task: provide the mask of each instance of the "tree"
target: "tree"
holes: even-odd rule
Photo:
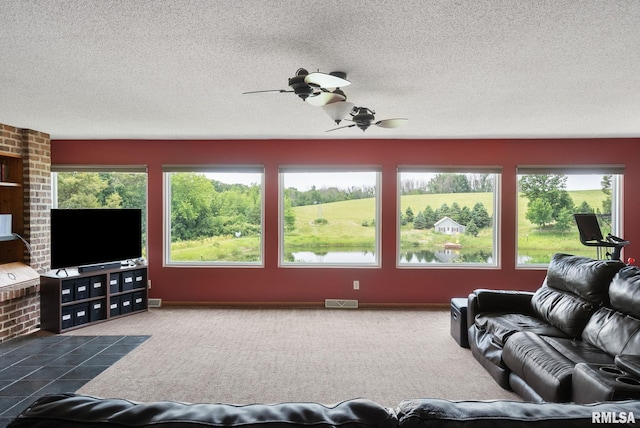
[[[543,199],[535,199],[529,203],[527,211],[525,215],[528,220],[533,223],[541,227],[543,227],[548,224],[552,222],[553,218],[553,209],[550,203]]]
[[[429,229],[433,228],[435,223],[437,220],[435,211],[433,210],[431,206],[427,206],[423,212],[423,214],[425,218],[425,228]]]
[[[285,194],[284,203],[284,227],[286,232],[290,232],[295,230],[295,222],[296,220],[295,211],[293,210],[291,200]]]
[[[480,229],[488,227],[491,225],[491,218],[488,213],[488,212],[483,204],[478,201],[473,207],[471,215],[471,219],[476,225]]]
[[[594,211],[586,201],[583,201],[580,205],[576,210],[576,213],[594,213]]]
[[[417,216],[415,218],[413,224],[414,222],[414,228],[417,229],[426,229],[426,220],[424,215],[423,212],[419,212]]]
[[[74,208],[98,208],[103,206],[98,197],[103,190],[107,188],[107,182],[101,179],[99,173],[84,172],[74,173],[58,173],[58,207],[67,209]]]
[[[562,209],[567,209],[573,211],[574,206],[571,198],[566,189],[567,176],[559,174],[533,174],[531,175],[524,175],[519,182],[521,191],[528,200],[528,210],[532,210],[532,205],[534,201],[543,201],[547,203],[551,210],[551,220],[545,222],[545,224],[550,223],[558,218]],[[535,209],[538,210],[537,214],[532,214],[532,217],[542,221],[540,214],[540,210],[542,206],[538,204]],[[533,222],[537,224],[541,223]]]
[[[473,173],[468,175],[468,180],[471,187],[471,192],[480,192],[484,193],[493,191],[493,174],[485,173]]]
[[[455,221],[461,224],[465,224],[461,220],[461,215],[462,211],[460,205],[456,202],[454,201],[451,206],[450,210],[449,211],[449,217],[453,219]]]
[[[461,224],[468,224],[472,219],[472,211],[466,206],[465,206],[461,208],[458,218],[459,217],[456,221]]]
[[[442,219],[443,217],[448,216],[450,217],[450,208],[447,203],[443,203],[436,211],[436,215],[438,220]]]
[[[612,199],[612,175],[604,175],[601,181],[602,191],[607,196],[602,202],[603,213],[611,213]]]
[[[191,240],[206,236],[211,236],[215,225],[221,226],[217,217],[218,222],[214,224],[214,218],[212,210],[215,190],[210,180],[203,175],[192,173],[171,174],[171,232],[172,240]]]
[[[479,229],[473,220],[472,220],[466,225],[465,234],[477,237],[479,233]]]
[[[436,174],[427,184],[427,188],[430,193],[466,193],[471,191],[471,186],[466,176],[462,174],[444,173]]]
[[[573,215],[571,211],[565,208],[563,208],[557,218],[554,227],[558,231],[563,232],[568,231],[571,227],[573,223]]]
[[[408,222],[413,222],[414,218],[414,214],[411,208],[412,207],[408,207],[405,212],[406,220]]]

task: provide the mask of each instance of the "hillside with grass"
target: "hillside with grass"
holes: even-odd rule
[[[341,249],[370,250],[375,249],[376,214],[375,197],[337,202],[293,207],[295,218],[295,227],[284,234],[285,253],[295,251],[328,251]],[[526,219],[527,199],[520,196],[518,204],[518,252],[530,254],[532,264],[538,260],[548,260],[549,254],[561,251],[594,256],[594,250],[583,246],[578,239],[577,227],[573,224],[569,230],[561,232],[555,230],[552,225],[542,229]],[[259,259],[261,245],[259,236],[222,236],[171,244],[172,260],[214,260],[255,261]],[[461,234],[452,236],[435,232],[431,229],[418,230],[410,223],[401,227],[400,232],[401,249],[411,250],[441,248],[447,243],[453,241],[468,250],[491,250],[494,242],[491,228],[481,229],[477,237]],[[494,216],[493,193],[458,193],[454,194],[437,194],[405,195],[401,197],[399,209],[403,214],[409,206],[415,214],[429,206],[435,210],[445,203],[449,205],[456,201],[460,207],[472,207],[479,202],[483,204],[490,216]],[[601,209],[604,194],[599,190],[568,191],[576,207],[585,202],[592,208]],[[383,243],[388,247],[396,243]],[[603,227],[603,233],[610,232]]]

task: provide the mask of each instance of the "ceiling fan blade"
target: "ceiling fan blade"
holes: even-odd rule
[[[275,89],[273,90],[265,90],[251,91],[241,93],[243,94],[262,93],[269,92],[278,92],[282,93],[291,92],[295,92],[291,90],[279,89]]]
[[[308,104],[321,107],[329,104],[341,101],[345,101],[347,97],[342,94],[331,92],[320,92],[315,95],[311,96],[306,100]]]
[[[394,128],[402,126],[409,120],[405,118],[394,118],[392,119],[387,119],[378,121],[373,124],[375,125],[384,128]]]
[[[345,128],[353,127],[357,125],[355,123],[353,124],[347,125],[335,128],[326,131],[324,132],[329,132]]]
[[[305,81],[308,85],[317,87],[326,88],[335,88],[347,86],[352,82],[337,76],[320,72],[312,72],[305,77]]]

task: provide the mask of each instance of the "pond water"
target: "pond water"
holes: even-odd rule
[[[405,250],[400,252],[400,265],[415,266],[437,264],[470,263],[492,264],[494,259],[492,253],[488,251],[478,251],[455,249],[445,249],[440,248],[433,250]],[[371,250],[361,249],[357,249],[347,250],[343,249],[337,250],[328,250],[326,248],[314,250],[288,252],[285,258],[288,263],[340,265],[341,264],[375,264],[377,261],[375,252]]]
[[[491,251],[487,250],[467,249],[448,249],[438,248],[430,250],[423,249],[409,250],[401,250],[399,265],[404,266],[411,266],[466,263],[475,264],[493,264],[495,259]],[[328,249],[324,248],[287,252],[285,259],[287,263],[299,264],[336,265],[365,264],[373,264],[377,262],[375,251],[368,249],[347,249],[343,248],[337,249],[332,248]],[[559,251],[547,250],[532,250],[528,251],[518,250],[517,265],[548,264],[554,253]],[[590,254],[581,254],[581,250],[568,253],[579,255],[583,255],[591,257],[596,257]]]
[[[375,264],[376,260],[375,253],[371,251],[301,251],[290,253],[291,258],[286,258],[288,262],[300,263],[323,264]]]

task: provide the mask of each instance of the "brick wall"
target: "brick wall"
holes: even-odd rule
[[[24,228],[22,235],[25,240],[30,243],[32,250],[31,254],[25,249],[24,263],[41,273],[50,269],[50,252],[49,237],[51,198],[50,159],[50,136],[46,133],[0,124],[0,151],[22,155],[23,160]],[[39,327],[40,309],[39,282],[30,281],[20,285],[14,285],[0,288],[0,342],[35,330]]]
[[[20,335],[34,331],[38,328],[40,316],[40,310],[39,282],[19,287],[9,286],[0,288],[0,343]],[[3,290],[7,288],[13,288],[10,290]]]
[[[31,245],[32,251],[31,257],[28,254],[25,262],[41,273],[49,270],[50,260],[50,247],[49,243],[50,229],[50,209],[52,205],[51,194],[51,167],[50,138],[48,134],[30,130],[22,130],[24,179],[24,229],[24,233]]]

